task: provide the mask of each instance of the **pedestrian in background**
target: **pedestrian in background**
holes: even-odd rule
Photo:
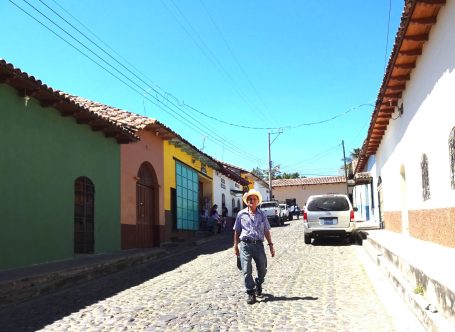
[[[221,230],[221,218],[217,211],[217,204],[214,204],[211,209],[209,215],[209,228],[214,234],[216,228],[218,234]]]
[[[275,253],[270,231],[271,228],[266,216],[258,207],[262,200],[262,195],[257,191],[252,189],[243,195],[243,201],[247,207],[238,212],[233,229],[234,229],[234,251],[235,255],[240,257],[241,266],[244,279],[244,283],[248,296],[247,303],[252,304],[256,302],[256,296],[262,297],[262,286],[267,270],[267,259],[264,247],[264,238],[266,239],[270,250],[271,256],[274,257]],[[257,278],[253,279],[252,270],[252,259],[256,263]]]

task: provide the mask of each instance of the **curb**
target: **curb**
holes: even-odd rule
[[[429,301],[423,296],[415,293],[415,288],[411,281],[407,279],[405,274],[400,270],[405,269],[411,270],[421,275],[425,275],[424,272],[410,265],[400,257],[389,250],[379,243],[370,238],[366,234],[362,232],[363,248],[369,256],[391,283],[402,298],[414,314],[428,331],[446,331],[455,330],[455,328],[440,312],[431,312],[429,309]]]
[[[9,280],[0,281],[0,309],[9,305],[27,300],[59,290],[115,272],[153,260],[161,258],[169,254],[166,250],[158,248],[146,252],[132,253],[127,253],[120,256],[112,256],[107,253],[105,258],[102,254],[94,258],[95,262],[84,264],[74,261],[70,261],[60,262],[63,266],[59,268],[49,268],[46,272],[46,264],[34,267],[41,268],[45,271],[20,277],[14,277]],[[73,263],[79,266],[70,266]],[[51,263],[47,266],[52,266]]]

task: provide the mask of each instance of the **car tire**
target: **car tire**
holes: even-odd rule
[[[311,238],[310,236],[305,234],[304,236],[304,240],[305,244],[311,244]]]
[[[279,227],[281,224],[280,218],[277,216],[275,219],[275,220],[274,224]]]
[[[348,238],[350,243],[353,244],[357,243],[357,234],[355,233],[351,233]]]

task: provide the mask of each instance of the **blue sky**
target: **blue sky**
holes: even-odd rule
[[[282,172],[298,172],[304,176],[338,175],[343,156],[341,143],[344,139],[346,154],[361,146],[366,136],[373,109],[403,9],[403,1],[379,0],[323,1],[291,0],[138,0],[134,1],[108,0],[8,0],[0,3],[2,37],[0,44],[0,57],[39,79],[53,88],[157,119],[211,156],[249,170],[255,167],[268,168],[268,132],[272,139],[271,151],[273,163],[279,165]],[[117,79],[69,45],[21,10],[17,5],[124,81]],[[30,6],[34,7],[60,26],[61,30]]]

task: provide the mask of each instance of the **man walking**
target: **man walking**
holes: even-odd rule
[[[275,253],[271,237],[270,228],[271,228],[266,216],[261,210],[257,208],[262,201],[262,195],[257,191],[252,189],[243,195],[243,200],[247,207],[238,213],[234,226],[234,249],[235,255],[240,257],[240,259],[246,292],[248,295],[247,303],[252,304],[256,302],[256,296],[262,296],[262,286],[267,270],[267,260],[263,242],[265,237],[267,241],[272,257],[274,257]],[[257,278],[253,280],[252,271],[252,259],[256,262]]]

